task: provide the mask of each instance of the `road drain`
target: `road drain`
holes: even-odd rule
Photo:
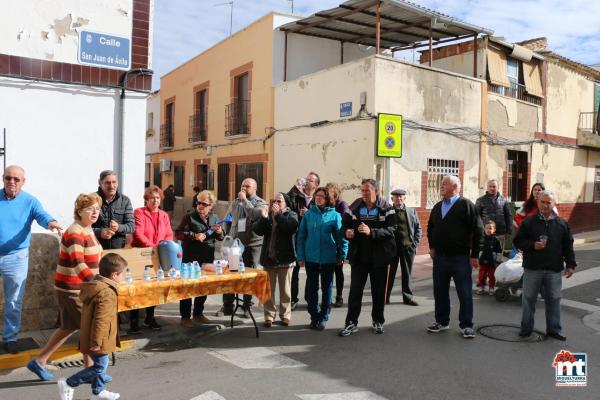
[[[542,333],[534,330],[529,337],[521,338],[518,334],[520,330],[520,326],[515,325],[497,324],[493,325],[487,325],[478,327],[477,331],[481,335],[488,338],[501,341],[512,342],[540,342],[545,340],[545,335]]]

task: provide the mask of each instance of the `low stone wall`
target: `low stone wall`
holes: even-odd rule
[[[59,252],[59,239],[56,235],[40,233],[33,233],[29,255],[29,269],[23,306],[21,331],[27,331],[53,328],[57,320],[58,311],[54,294],[54,278]],[[4,314],[4,292],[0,285],[0,315]],[[0,320],[0,327],[3,325],[2,320]]]

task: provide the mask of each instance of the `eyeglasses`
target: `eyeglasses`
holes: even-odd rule
[[[19,183],[21,180],[21,178],[9,176],[4,176],[3,180],[9,182],[11,181],[15,181],[13,182]]]
[[[210,203],[202,202],[198,202],[197,205],[200,206],[200,205],[204,207],[208,207],[212,205]]]
[[[91,213],[96,212],[100,212],[100,208],[98,207],[89,207],[82,209],[81,212]]]
[[[326,197],[325,195],[321,194],[317,194],[313,196],[316,198],[321,198],[325,199]]]
[[[273,203],[277,203],[280,204],[284,202],[281,200],[273,200]]]

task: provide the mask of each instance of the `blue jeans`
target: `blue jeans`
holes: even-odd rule
[[[104,390],[105,385],[106,373],[109,361],[109,358],[107,354],[103,354],[99,355],[89,355],[95,364],[69,377],[66,381],[69,386],[74,388],[82,384],[91,383],[93,394],[97,395]]]
[[[469,261],[469,256],[448,256],[436,255],[433,259],[433,275],[435,310],[435,321],[443,325],[448,325],[450,320],[450,302],[449,291],[451,278],[454,280],[456,289],[460,304],[459,315],[460,328],[473,327],[472,273]]]
[[[22,307],[23,298],[25,293],[25,287],[28,271],[28,263],[29,249],[27,248],[8,255],[0,256],[0,274],[3,279],[4,301],[3,338],[4,342],[16,341],[20,330]]]
[[[522,308],[522,313],[521,330],[525,332],[531,332],[534,328],[534,322],[535,308],[537,297],[542,286],[545,290],[544,295],[546,322],[546,332],[561,333],[562,329],[560,321],[560,306],[562,283],[561,273],[548,270],[533,270],[525,269],[523,277]]]
[[[305,299],[307,303],[309,313],[311,317],[311,321],[327,321],[331,310],[332,287],[335,264],[319,264],[306,262],[305,266],[307,277],[305,291]],[[321,285],[322,295],[321,305],[319,306],[318,292],[319,290],[319,280]]]

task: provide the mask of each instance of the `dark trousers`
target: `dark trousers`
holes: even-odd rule
[[[153,320],[154,318],[154,313],[155,307],[154,306],[145,308],[145,321],[149,322]],[[132,323],[137,323],[139,319],[139,309],[129,310],[130,325]]]
[[[192,312],[192,298],[180,300],[180,314],[182,318],[187,318],[188,320],[191,316],[195,317],[203,315],[204,307],[205,301],[206,303],[207,296],[200,296],[194,298],[193,307],[193,315]]]
[[[291,302],[296,304],[299,300],[298,296],[299,292],[299,274],[300,268],[296,262],[296,266],[293,268],[291,280]]]
[[[306,262],[305,267],[307,277],[305,291],[305,299],[307,303],[309,313],[311,317],[311,321],[327,321],[331,310],[332,285],[334,270],[334,264],[319,264]],[[322,296],[320,308],[319,305],[319,298],[318,294],[319,288],[319,282],[321,285]]]
[[[446,256],[436,255],[433,259],[433,275],[435,310],[435,321],[443,325],[448,325],[450,320],[450,302],[449,291],[451,278],[454,281],[460,304],[459,315],[460,328],[473,327],[472,273],[469,261],[469,256]]]
[[[411,247],[398,249],[398,255],[393,260],[390,266],[390,272],[388,280],[386,300],[389,304],[391,292],[394,284],[396,274],[399,266],[400,266],[401,275],[402,291],[403,302],[406,303],[412,300],[413,294],[410,287],[412,267],[415,256],[415,249]]]
[[[246,268],[256,268],[260,262],[261,246],[252,246],[254,247],[247,246],[242,254],[242,258],[244,262]],[[223,304],[224,310],[229,311],[233,311],[234,305],[235,294],[223,294]],[[249,308],[252,304],[252,295],[244,294],[243,297],[243,306]]]
[[[342,294],[344,285],[344,283],[343,264],[341,265],[336,264],[334,268],[335,277],[336,289],[336,298],[342,298]]]
[[[349,297],[348,302],[348,312],[346,318],[346,324],[351,323],[358,324],[358,319],[361,311],[363,294],[368,275],[370,277],[372,304],[372,318],[373,322],[385,323],[384,310],[386,291],[386,282],[389,269],[387,265],[378,265],[359,263],[353,263],[351,266],[351,280]]]

